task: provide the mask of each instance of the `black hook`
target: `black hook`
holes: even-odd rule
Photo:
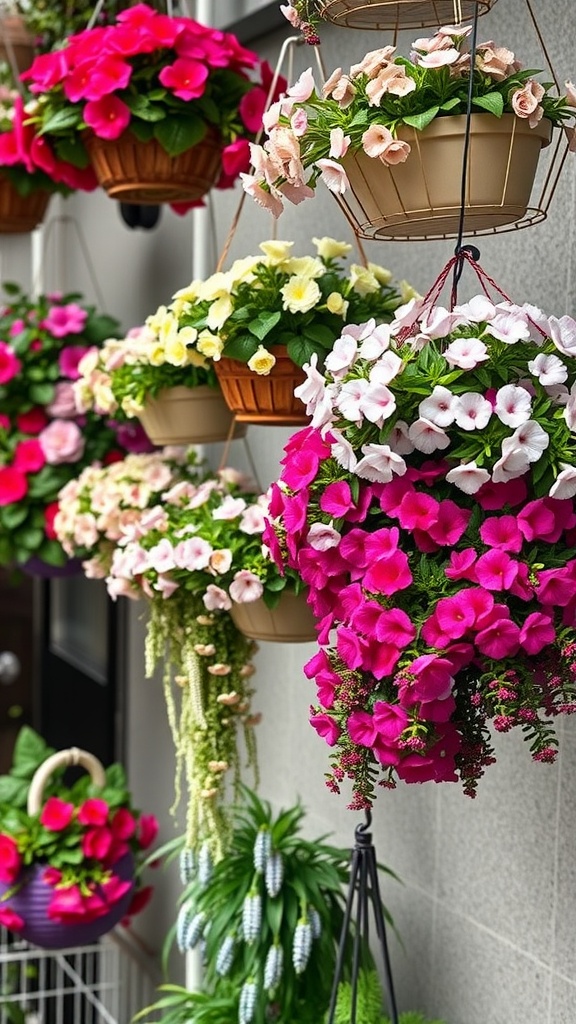
[[[120,202],[120,211],[122,219],[127,226],[134,229],[139,228],[146,230],[150,230],[154,228],[160,219],[161,207],[157,205],[151,205],[135,204]]]

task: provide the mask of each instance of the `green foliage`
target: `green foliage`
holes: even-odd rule
[[[361,970],[359,974],[356,997],[356,1020],[361,1024],[390,1024],[390,1019],[382,1011],[383,1001],[382,988],[376,971],[366,970]],[[352,1001],[352,987],[350,982],[344,981],[339,986],[333,1024],[350,1024]],[[431,1020],[422,1013],[415,1011],[407,1011],[399,1014],[399,1024],[446,1024],[439,1019]],[[328,1012],[324,1019],[327,1024],[328,1018]]]

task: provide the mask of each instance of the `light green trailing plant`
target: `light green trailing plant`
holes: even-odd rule
[[[243,786],[244,803],[236,808],[231,848],[224,858],[210,869],[204,857],[193,866],[188,849],[183,850],[180,863],[183,880],[188,880],[173,933],[182,952],[201,944],[204,962],[204,992],[197,994],[175,985],[163,985],[159,1001],[141,1012],[136,1019],[178,1024],[320,1024],[329,1006],[344,908],[344,888],[349,878],[350,850],[331,846],[323,836],[311,842],[300,835],[305,812],[300,804],[274,815],[271,806]],[[368,949],[362,951],[366,964],[373,965]]]
[[[382,1011],[383,1002],[381,985],[377,972],[373,970],[361,970],[358,978],[356,1012],[356,1020],[361,1024],[390,1024],[390,1019]],[[352,987],[350,981],[344,981],[339,986],[333,1024],[350,1024],[351,1018],[352,994]],[[399,1015],[399,1024],[446,1024],[439,1019],[431,1020],[418,1011],[407,1011]],[[324,1024],[328,1024],[329,1017],[327,1013]]]

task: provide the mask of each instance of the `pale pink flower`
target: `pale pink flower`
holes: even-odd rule
[[[212,553],[212,547],[210,543],[199,537],[190,537],[189,539],[181,541],[174,547],[173,554],[174,566],[189,571],[201,570],[206,568],[209,564]]]
[[[360,423],[362,418],[361,409],[361,403],[363,398],[370,386],[368,381],[364,379],[358,378],[347,382],[343,385],[335,401],[335,405],[345,419],[355,422]]]
[[[378,74],[381,68],[387,66],[396,51],[396,47],[388,44],[387,46],[370,51],[366,53],[361,62],[353,65],[350,69],[350,74],[352,78],[356,78],[360,75],[366,75],[371,78]]]
[[[492,471],[492,481],[496,483],[504,483],[524,475],[529,470],[529,462],[524,452],[519,448],[515,448],[502,455],[500,459],[495,462]]]
[[[292,116],[290,120],[290,126],[295,136],[299,137],[305,134],[308,126],[308,117],[305,110],[299,108]]]
[[[528,325],[526,314],[517,306],[515,309],[503,312],[497,312],[487,327],[487,332],[495,338],[507,344],[514,344],[521,340],[527,340],[530,336],[530,329]]]
[[[210,570],[219,575],[225,574],[231,568],[233,556],[230,549],[219,549],[212,552],[210,556],[209,563]]]
[[[425,418],[420,418],[409,427],[408,435],[410,440],[418,451],[429,454],[438,449],[443,450],[447,448],[450,444],[450,438],[443,429],[431,421]]]
[[[320,170],[322,180],[330,191],[339,194],[343,194],[349,187],[349,180],[343,167],[335,161],[327,158],[317,160],[316,165]]]
[[[457,400],[455,395],[448,389],[440,385],[436,385],[429,397],[420,402],[418,408],[419,416],[423,419],[430,421],[438,427],[445,427],[454,422]]]
[[[388,350],[382,355],[371,369],[369,379],[371,384],[389,384],[401,371],[404,365],[402,360],[395,352]]]
[[[545,89],[540,83],[530,78],[523,87],[512,93],[510,100],[514,112],[519,118],[528,119],[529,127],[535,127],[542,116],[543,110],[540,104],[540,100],[545,96]]]
[[[161,593],[164,600],[167,599],[179,588],[179,583],[172,579],[161,574],[160,574],[153,585],[153,589]]]
[[[534,360],[530,360],[527,365],[531,373],[538,378],[539,381],[544,387],[565,382],[568,376],[568,370],[565,364],[556,356],[551,354],[539,353]]]
[[[504,455],[512,451],[521,451],[529,462],[535,462],[539,460],[544,451],[548,448],[550,440],[548,433],[534,420],[528,420],[516,429],[513,434],[502,442],[502,451]]]
[[[212,518],[218,521],[222,520],[226,521],[230,521],[236,518],[242,514],[246,507],[246,501],[242,498],[235,498],[231,495],[227,495],[220,506],[212,511]]]
[[[421,332],[429,338],[435,339],[445,337],[464,322],[463,317],[454,311],[450,311],[441,306],[435,306],[422,317],[420,325]]]
[[[283,105],[281,101],[277,101],[271,105],[267,111],[262,116],[262,122],[264,129],[267,133],[273,128],[278,126],[280,117],[283,112]]]
[[[348,333],[343,333],[334,343],[332,349],[327,356],[325,360],[325,367],[334,378],[339,378],[345,375],[355,362],[358,352],[358,345],[356,339]]]
[[[163,538],[149,550],[149,564],[152,569],[160,574],[173,570],[176,566],[174,555],[174,549],[171,541],[167,538]]]
[[[323,98],[328,98],[331,94],[335,86],[337,86],[341,79],[343,74],[343,69],[340,66],[333,71],[325,82],[322,87],[322,94]]]
[[[366,93],[370,106],[378,106],[386,93],[398,96],[405,96],[416,89],[416,83],[414,79],[406,74],[403,65],[390,64],[379,72],[377,76],[370,81],[366,87]]]
[[[260,579],[255,574],[248,570],[240,570],[235,575],[233,581],[230,585],[229,589],[230,597],[238,603],[248,603],[257,600],[262,596],[264,588]]]
[[[283,182],[276,191],[275,189],[275,194],[280,194],[294,205],[298,205],[306,199],[314,196],[314,190],[309,186],[305,184],[296,184],[289,182]]]
[[[347,75],[342,75],[339,81],[332,90],[332,97],[339,105],[340,109],[345,109],[351,105],[354,100],[357,90],[355,86]]]
[[[388,436],[388,441],[393,451],[401,455],[409,454],[414,451],[414,446],[410,440],[408,424],[402,420],[397,420]]]
[[[321,551],[325,551],[339,546],[341,538],[341,534],[330,525],[319,523],[313,523],[308,532],[306,539],[307,543],[316,550]]]
[[[576,357],[576,320],[568,315],[564,315],[559,319],[553,316],[548,317],[548,323],[551,339],[558,350],[565,355]]]
[[[77,462],[83,454],[85,446],[84,438],[78,425],[71,420],[55,419],[39,433],[38,439],[47,462],[52,465]]]
[[[423,55],[418,55],[414,63],[425,68],[438,68],[451,65],[457,62],[460,57],[460,51],[452,47],[441,50],[440,49],[431,51]]]
[[[566,101],[567,105],[572,106],[576,106],[576,88],[571,81],[565,81],[565,91]]]
[[[241,172],[240,176],[244,190],[255,200],[258,205],[267,210],[277,219],[283,211],[282,202],[276,197],[262,187],[263,183],[255,176]]]
[[[475,295],[466,303],[454,306],[454,313],[458,313],[468,321],[478,323],[490,321],[496,314],[496,307],[485,295]]]
[[[358,459],[351,445],[342,433],[336,429],[331,429],[330,434],[333,439],[331,446],[331,454],[339,465],[349,472],[354,472]]]
[[[66,419],[75,417],[79,410],[76,405],[74,384],[70,381],[58,381],[55,386],[55,394],[50,404],[45,408],[48,415],[54,418],[59,418]]]
[[[373,125],[362,135],[362,146],[368,156],[378,158],[387,165],[394,165],[405,162],[409,155],[411,150],[409,143],[396,139],[392,134],[389,129],[382,125]]]
[[[310,67],[303,71],[293,86],[289,87],[286,92],[287,96],[296,102],[306,102],[315,90],[315,83],[312,70]]]
[[[407,470],[406,464],[403,458],[394,451],[388,444],[366,444],[361,448],[364,456],[357,464],[354,471],[361,478],[380,483],[389,483],[395,475],[403,477]]]
[[[351,141],[350,136],[345,136],[342,128],[337,127],[332,129],[330,132],[330,144],[329,157],[333,159],[341,159],[347,152]]]
[[[261,534],[265,528],[265,509],[259,505],[250,505],[243,511],[239,524],[239,530],[248,535],[252,535]]]
[[[481,71],[497,81],[501,81],[510,76],[515,71],[515,56],[513,52],[504,47],[493,47],[486,45],[478,49],[476,57],[476,67]]]
[[[226,591],[214,584],[209,584],[203,597],[203,603],[208,611],[228,610],[232,607],[232,603]]]
[[[394,395],[384,384],[380,384],[369,382],[368,388],[360,399],[359,405],[359,409],[361,413],[366,419],[380,427],[394,412],[396,408],[396,400]]]
[[[359,339],[361,342],[359,350],[360,357],[369,361],[378,359],[389,348],[391,332],[389,324],[381,324],[372,328],[368,334],[363,332]]]
[[[490,480],[490,474],[484,469],[478,467],[475,461],[457,466],[450,470],[446,475],[447,482],[453,484],[467,494],[474,494],[486,483]]]
[[[106,582],[107,592],[111,599],[115,601],[118,597],[122,596],[132,600],[140,600],[140,593],[133,585],[130,580],[119,578],[107,577]]]
[[[443,353],[444,357],[450,366],[456,366],[462,369],[473,369],[480,363],[486,361],[489,357],[487,346],[479,338],[459,338],[451,342]]]
[[[504,386],[497,391],[494,410],[501,422],[508,426],[516,428],[530,419],[531,411],[531,395],[523,388],[510,384]]]
[[[326,383],[324,376],[317,369],[318,356],[317,353],[313,353],[309,364],[304,364],[303,369],[306,375],[306,380],[295,388],[294,395],[300,399],[306,407],[307,415],[311,415],[314,411],[317,405],[322,399],[324,395]]]
[[[300,28],[301,20],[295,8],[290,4],[280,4],[280,11],[294,29]]]
[[[473,392],[467,392],[457,397],[455,407],[455,422],[461,428],[467,430],[483,429],[488,423],[492,414],[492,408],[491,403],[480,394]]]
[[[576,495],[576,468],[564,463],[560,463],[562,468],[549,492],[549,496],[558,500],[563,500],[570,499]]]

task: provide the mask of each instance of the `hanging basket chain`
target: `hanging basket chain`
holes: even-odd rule
[[[454,266],[451,299],[452,305],[456,305],[458,286],[464,266],[464,260],[459,258],[461,252],[464,233],[466,199],[468,180],[468,160],[470,148],[471,124],[474,79],[477,45],[478,13],[478,4],[474,8],[470,52],[470,69],[467,98],[466,121],[462,161],[460,205],[458,230],[455,253],[458,258]],[[474,259],[478,260],[480,256],[479,250],[475,249],[478,254]]]

